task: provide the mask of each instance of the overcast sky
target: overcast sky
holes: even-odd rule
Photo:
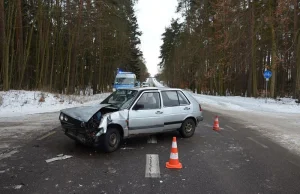
[[[153,76],[158,72],[158,65],[160,61],[159,57],[160,53],[160,47],[162,43],[161,36],[164,32],[166,27],[170,25],[171,19],[176,17],[175,11],[177,4],[177,0],[138,0],[138,3],[135,7],[139,28],[142,32],[141,40],[141,44],[140,48],[143,53],[149,73]]]

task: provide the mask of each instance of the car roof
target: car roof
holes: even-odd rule
[[[182,91],[182,89],[176,88],[159,87],[148,87],[144,88],[140,87],[134,87],[136,88],[121,89],[119,90],[130,90],[145,91],[149,91],[153,90],[166,91],[178,90]]]

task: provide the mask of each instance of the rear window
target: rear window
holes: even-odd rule
[[[179,102],[178,98],[177,93],[176,91],[163,91],[162,93],[161,91],[163,100],[163,105],[166,107],[172,107],[181,105],[179,103]]]
[[[183,105],[189,105],[189,101],[188,100],[185,96],[181,91],[162,91],[161,94],[162,92],[163,103],[164,107],[171,107]]]
[[[181,91],[177,91],[178,96],[180,105],[188,105],[189,103],[189,102],[185,96]]]

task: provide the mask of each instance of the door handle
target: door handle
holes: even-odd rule
[[[162,114],[164,112],[158,111],[156,112],[154,113],[156,114]]]
[[[189,107],[185,107],[184,110],[190,110],[190,108]]]

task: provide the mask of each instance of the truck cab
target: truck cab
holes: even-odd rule
[[[116,76],[113,85],[113,91],[116,91],[118,89],[123,89],[132,88],[136,87],[137,83],[136,76],[134,73],[130,72],[121,72],[119,71]]]

